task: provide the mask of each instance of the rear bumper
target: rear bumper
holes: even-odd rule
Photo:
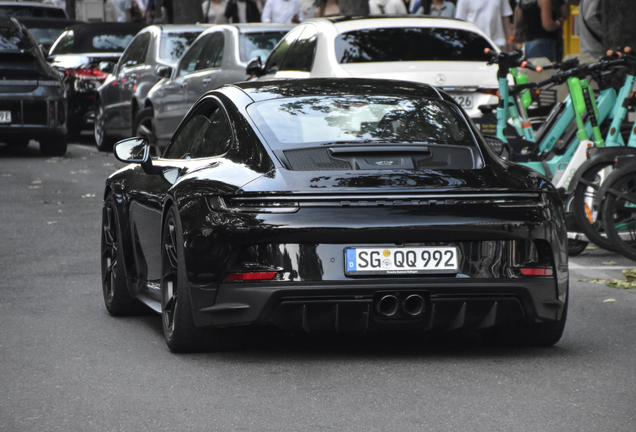
[[[506,324],[523,319],[541,322],[558,320],[563,312],[567,294],[567,287],[559,288],[555,278],[543,277],[511,280],[437,278],[424,281],[399,280],[344,284],[336,283],[294,284],[260,283],[221,284],[217,291],[195,286],[190,286],[195,322],[198,326],[222,327],[253,324],[271,324],[291,332],[335,331],[339,332],[390,331],[445,331],[463,328],[477,330]],[[406,297],[414,293],[424,299],[423,311],[413,316],[402,312],[402,305],[394,316],[384,316],[378,309],[378,302],[384,295],[394,295],[401,306]],[[566,292],[560,297],[557,292]]]

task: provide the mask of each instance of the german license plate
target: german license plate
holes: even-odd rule
[[[469,94],[454,94],[452,96],[456,103],[458,103],[461,107],[466,108],[472,108],[473,106],[473,95]]]
[[[12,122],[11,111],[0,111],[0,123],[10,123]]]
[[[345,274],[349,275],[364,274],[419,274],[458,273],[458,255],[456,247],[448,246],[442,247],[423,247],[349,248],[345,249]]]

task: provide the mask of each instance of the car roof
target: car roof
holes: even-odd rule
[[[198,23],[196,24],[169,24],[151,25],[146,27],[149,29],[157,30],[160,32],[190,32],[201,31],[211,26],[208,24],[204,24]]]
[[[76,20],[53,18],[31,17],[15,17],[18,21],[25,25],[28,28],[52,28],[63,29],[70,26],[81,22]]]
[[[242,33],[256,32],[265,31],[288,31],[296,26],[298,24],[289,24],[267,23],[243,23],[241,24],[227,24],[228,26],[232,26],[238,29]]]
[[[472,31],[486,37],[484,33],[474,24],[467,21],[451,18],[444,18],[419,15],[371,15],[365,16],[346,17],[344,16],[336,17],[316,18],[303,21],[306,23],[313,22],[321,26],[327,25],[336,28],[339,33],[355,30],[377,28],[398,27],[432,27],[462,29]]]
[[[307,79],[281,79],[250,81],[228,85],[240,88],[254,101],[292,97],[353,95],[357,94],[372,95],[397,95],[416,96],[439,99],[443,98],[439,91],[434,87],[427,84],[403,81],[360,78],[309,78]]]

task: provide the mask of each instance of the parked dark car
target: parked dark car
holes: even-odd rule
[[[206,92],[219,86],[247,80],[248,76],[245,71],[248,61],[257,56],[265,59],[278,42],[295,25],[289,24],[258,24],[233,24],[213,26],[202,33],[188,49],[174,69],[170,77],[158,82],[149,92],[143,109],[136,116],[133,127],[135,136],[147,136],[152,144],[163,150],[188,109]]]
[[[45,18],[21,17],[17,20],[25,25],[45,51],[47,55],[52,45],[66,28],[81,23],[78,21],[65,19]]]
[[[27,29],[14,18],[0,17],[0,90],[0,140],[10,146],[19,148],[28,146],[30,139],[38,140],[42,154],[59,156],[65,154],[67,146],[66,111],[65,91],[58,71],[48,64],[37,42]]]
[[[117,64],[111,63],[102,68],[104,72],[112,72],[98,92],[96,102],[96,118],[94,130],[97,148],[102,151],[110,151],[116,140],[132,136],[133,120],[144,105],[149,90],[162,78],[160,70],[170,71],[195,39],[208,26],[202,25],[154,25],[146,28],[138,34],[124,53]]]
[[[497,158],[453,98],[428,85],[402,81],[342,78],[245,82],[208,92],[189,110],[161,158],[151,158],[148,140],[136,137],[116,144],[116,158],[131,164],[108,177],[104,196],[102,242],[102,282],[106,307],[112,315],[134,314],[139,301],[162,313],[165,340],[172,351],[198,351],[206,340],[216,348],[230,337],[222,328],[272,324],[290,332],[443,331],[466,329],[479,331],[492,342],[550,346],[559,340],[565,325],[568,296],[567,237],[560,198],[549,181],[535,171]]]
[[[7,1],[0,1],[0,16],[14,17],[18,18],[27,17],[49,18],[68,19],[65,10],[55,5],[35,2]]]
[[[74,141],[78,139],[82,130],[88,129],[93,131],[94,119],[95,95],[98,87],[102,84],[108,75],[99,69],[99,64],[104,61],[117,62],[126,48],[138,32],[147,25],[140,23],[131,23],[94,22],[78,24],[70,27],[60,34],[50,50],[48,60],[51,64],[63,73],[63,80],[67,91],[68,109],[68,120],[67,124],[70,140]]]

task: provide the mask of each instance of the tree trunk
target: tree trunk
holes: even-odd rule
[[[338,4],[340,9],[340,13],[345,16],[365,16],[369,14],[369,9],[368,0],[340,0]]]
[[[202,4],[201,0],[173,0],[174,18],[174,24],[193,24],[199,22],[203,22],[203,17]]]
[[[603,45],[605,49],[610,49],[614,50],[620,47],[629,47],[636,49],[636,10],[634,0],[602,0],[603,34]]]
[[[76,19],[76,1],[74,0],[65,0],[66,6],[66,11],[69,18],[70,19]]]

